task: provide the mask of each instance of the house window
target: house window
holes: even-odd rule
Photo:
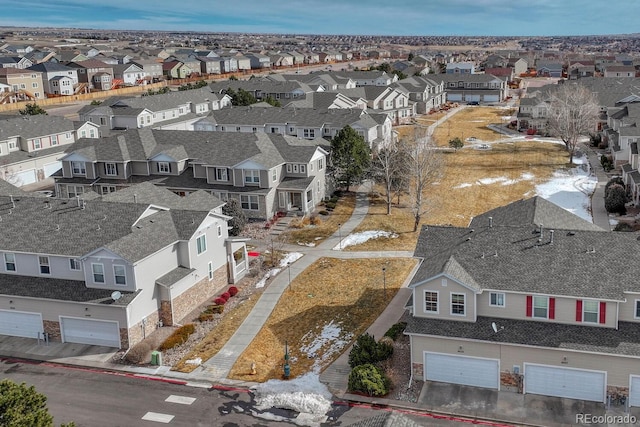
[[[434,313],[438,313],[438,292],[432,291],[426,291],[425,294],[425,312]]]
[[[258,197],[257,195],[241,195],[240,200],[241,198],[241,205],[242,209],[251,210],[258,210],[259,208]]]
[[[294,164],[293,166],[292,164],[293,169],[293,173],[298,173],[299,169],[299,165],[298,164]]]
[[[170,166],[169,162],[158,162],[157,165],[157,169],[159,173],[170,173]]]
[[[209,262],[208,265],[208,276],[209,280],[212,280],[213,278],[213,266],[212,262]]]
[[[323,158],[319,158],[317,162],[318,162],[318,169],[319,171],[322,170],[324,165]]]
[[[115,265],[113,266],[114,272],[115,284],[118,285],[126,285],[126,274],[125,267],[121,265]]]
[[[101,194],[105,195],[106,194],[112,193],[116,191],[116,187],[114,186],[106,185],[102,185],[101,188]]]
[[[96,283],[105,283],[104,269],[104,265],[102,264],[94,263],[92,264],[92,268],[93,282]]]
[[[272,172],[272,181],[276,182],[277,180],[278,175],[277,170],[277,168],[274,168]]]
[[[228,173],[227,168],[216,168],[216,180],[221,181],[228,181]]]
[[[306,173],[306,165],[302,164],[300,166],[300,173]]]
[[[583,322],[594,323],[598,323],[599,319],[599,301],[585,300],[583,303],[583,312],[582,314],[583,318]]]
[[[289,173],[293,172],[292,171],[292,166],[291,164],[287,164],[286,167],[286,171]]]
[[[68,196],[69,198],[73,198],[81,196],[84,192],[84,187],[82,186],[77,186],[69,185],[67,188]]]
[[[217,233],[218,237],[221,237],[222,235],[222,229],[221,225],[217,225]]]
[[[315,138],[315,130],[313,129],[303,129],[303,134],[304,138]]]
[[[458,315],[465,316],[465,294],[451,293],[451,315]]]
[[[111,176],[116,176],[117,174],[117,167],[115,163],[105,163],[105,171],[106,175]]]
[[[206,252],[206,235],[201,235],[196,239],[197,253],[199,255],[205,252]]]
[[[38,259],[39,260],[39,264],[40,274],[50,275],[50,272],[49,257],[45,256],[39,256]]]
[[[634,318],[639,319],[640,319],[640,300],[635,300],[635,307]],[[8,255],[13,255],[11,254],[5,254],[5,256]],[[14,267],[15,269],[15,265],[14,263]],[[14,269],[13,271],[15,271]],[[6,258],[5,259],[6,261]]]
[[[71,137],[71,133],[65,133],[65,137],[68,141]]]
[[[540,296],[533,296],[533,317],[540,318],[544,318],[544,319],[548,318],[548,298]]]
[[[493,306],[500,307],[504,307],[505,305],[505,294],[503,293],[491,292],[490,295],[490,305]]]
[[[57,135],[52,135],[51,138],[51,145],[53,146],[58,145],[58,139]]]
[[[81,264],[80,260],[71,258],[70,261],[70,270],[76,271],[80,271],[81,269]]]
[[[90,129],[90,137],[93,138],[95,137],[95,134],[94,129]]]
[[[33,148],[36,149],[42,149],[41,142],[40,138],[37,138],[33,140]]]
[[[15,254],[11,253],[5,253],[4,255],[5,267],[6,272],[11,271],[15,272],[16,271],[16,267]]]
[[[260,171],[258,170],[244,170],[245,176],[245,183],[252,184],[259,184],[260,182]]]
[[[86,171],[85,164],[84,162],[74,162],[76,161],[72,162],[72,173],[75,175],[86,175]]]
[[[17,147],[17,143],[15,141],[11,141],[8,143],[8,147],[10,151],[16,149]]]

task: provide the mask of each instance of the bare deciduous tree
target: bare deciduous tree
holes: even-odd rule
[[[427,193],[428,186],[434,183],[440,178],[442,171],[442,153],[434,147],[430,138],[424,130],[417,127],[412,140],[402,140],[403,150],[406,150],[406,171],[409,176],[410,182],[410,186],[409,193],[411,197],[412,210],[414,217],[414,225],[413,232],[417,231],[423,215],[428,212],[430,206]]]
[[[399,193],[400,187],[406,186],[405,178],[406,176],[407,162],[405,153],[402,146],[395,144],[377,150],[374,154],[372,164],[372,171],[373,179],[384,186],[387,209],[387,215],[391,214],[393,196],[397,194],[399,199]]]
[[[595,95],[585,87],[579,84],[570,84],[566,83],[561,85],[551,94],[549,99],[548,122],[548,127],[551,134],[561,139],[564,143],[570,156],[570,163],[573,164],[573,159],[577,145],[581,136],[587,136],[595,130],[597,121],[599,114],[599,107]]]

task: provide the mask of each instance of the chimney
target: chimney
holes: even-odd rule
[[[487,219],[489,219],[489,227],[492,228],[493,226],[493,217],[491,216]]]
[[[134,203],[137,203],[137,194],[134,193],[133,195],[133,199]]]
[[[554,241],[554,230],[550,230],[549,233],[550,231],[550,239],[549,244],[552,245],[553,245]]]

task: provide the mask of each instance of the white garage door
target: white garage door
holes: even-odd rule
[[[491,359],[436,353],[424,352],[425,376],[425,380],[496,389],[499,389],[499,361],[495,359]]]
[[[462,99],[462,95],[460,94],[455,94],[447,93],[447,100],[450,101],[461,101]]]
[[[484,101],[487,102],[498,102],[499,100],[499,96],[497,95],[484,95]]]
[[[465,96],[465,100],[469,102],[470,101],[474,101],[479,102],[480,100],[480,96],[478,93],[477,95],[473,94],[468,94]]]
[[[55,173],[62,168],[62,163],[63,162],[59,161],[57,162],[51,163],[44,165],[44,171],[45,177],[48,177]]]
[[[29,170],[18,172],[9,177],[8,181],[12,183],[13,185],[18,186],[23,186],[28,184],[35,183],[37,179],[36,171],[33,169]]]
[[[568,368],[544,365],[525,364],[524,365],[524,393],[536,394],[582,400],[600,402],[605,402],[606,377],[606,372]]]
[[[629,400],[629,406],[640,407],[640,376],[631,375],[630,379]]]
[[[77,343],[120,348],[120,339],[118,322],[65,317],[61,317],[60,322],[63,342]]]
[[[5,335],[30,338],[38,338],[38,333],[43,333],[43,323],[41,313],[17,312],[13,310],[0,310],[0,334]]]

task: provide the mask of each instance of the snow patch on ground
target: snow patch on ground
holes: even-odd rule
[[[332,250],[341,250],[349,246],[361,244],[369,240],[378,238],[382,237],[391,238],[396,238],[399,236],[396,234],[391,232],[376,230],[365,231],[351,234],[344,238],[339,244],[332,248]]]
[[[331,394],[325,385],[320,382],[318,373],[308,373],[294,379],[285,381],[272,379],[253,388],[256,402],[256,409],[265,410],[273,407],[293,410],[299,413],[298,417],[289,420],[301,426],[320,426],[326,419],[326,414],[331,408]],[[276,415],[264,414],[253,414],[262,418]]]
[[[332,320],[327,324],[318,332],[319,326],[314,330],[308,332],[302,337],[300,351],[306,354],[309,359],[314,359],[313,371],[318,371],[328,361],[333,360],[334,355],[339,354],[350,342],[353,337],[351,333],[343,333],[341,326]],[[319,350],[321,357],[318,357]]]
[[[256,284],[256,288],[261,288],[265,286],[268,279],[274,277],[285,267],[299,259],[304,254],[296,252],[285,253],[285,256],[281,259],[279,264],[279,268],[275,268],[268,270],[265,274]]]
[[[522,173],[519,178],[513,179],[509,179],[503,176],[499,177],[488,178],[484,178],[477,180],[475,184],[486,185],[496,184],[499,183],[504,186],[508,185],[512,185],[522,181],[531,180],[535,178],[533,174],[529,173]],[[475,185],[471,183],[463,183],[453,188],[457,189],[469,187]]]

